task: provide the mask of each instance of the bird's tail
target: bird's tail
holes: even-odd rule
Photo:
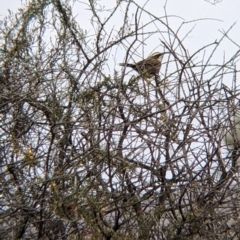
[[[124,63],[119,63],[119,67],[120,66],[126,67],[124,66],[134,68],[136,66],[134,64]]]

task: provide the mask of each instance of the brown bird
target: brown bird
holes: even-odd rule
[[[147,58],[136,63],[131,63],[133,64],[127,63],[121,63],[118,65],[123,66],[130,67],[136,71],[142,76],[148,78],[150,78],[159,74],[159,70],[160,70],[163,57],[163,55],[166,53],[155,52],[147,57]]]

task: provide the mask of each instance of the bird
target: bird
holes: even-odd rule
[[[165,53],[158,52],[154,52],[154,53],[148,56],[147,58],[140,61],[136,63],[119,63],[120,66],[129,67],[136,71],[142,76],[148,78],[150,78],[154,76],[158,76],[160,70],[163,57],[163,56]]]

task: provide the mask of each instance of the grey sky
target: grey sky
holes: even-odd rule
[[[184,42],[184,46],[192,53],[204,46],[221,38],[222,34],[219,30],[227,31],[235,22],[236,24],[230,32],[228,36],[240,45],[239,39],[240,25],[240,17],[239,13],[240,5],[240,1],[236,0],[222,0],[220,3],[213,5],[206,1],[202,0],[169,0],[165,1],[155,0],[150,0],[148,1],[142,0],[137,2],[143,6],[145,10],[147,10],[158,17],[164,16],[164,11],[166,11],[168,16],[172,16],[169,19],[170,26],[176,31],[183,21],[192,23],[184,24],[181,31],[182,36],[192,28],[195,27]],[[74,13],[75,14],[86,22],[79,21],[87,30],[90,23],[90,12],[87,8],[88,1],[82,0],[75,4]],[[215,58],[222,59],[224,55],[228,58],[232,56],[237,51],[239,47],[235,46],[229,41],[224,40],[219,47]],[[17,0],[0,0],[0,14],[2,19],[8,12],[8,8],[14,12],[21,6],[21,1]],[[112,9],[117,5],[116,0],[100,0],[96,2],[106,9]],[[121,19],[126,5],[126,1],[122,1],[119,9],[119,16]],[[152,51],[151,39],[145,42],[147,47],[146,54]],[[124,55],[124,50],[119,56],[116,62],[121,60]],[[117,26],[117,24],[122,24],[122,18],[121,21],[116,21],[113,26]],[[159,35],[156,39],[152,37],[152,41],[159,41]],[[201,21],[192,22],[190,21],[201,19]],[[135,9],[133,8],[131,13],[135,14]]]

